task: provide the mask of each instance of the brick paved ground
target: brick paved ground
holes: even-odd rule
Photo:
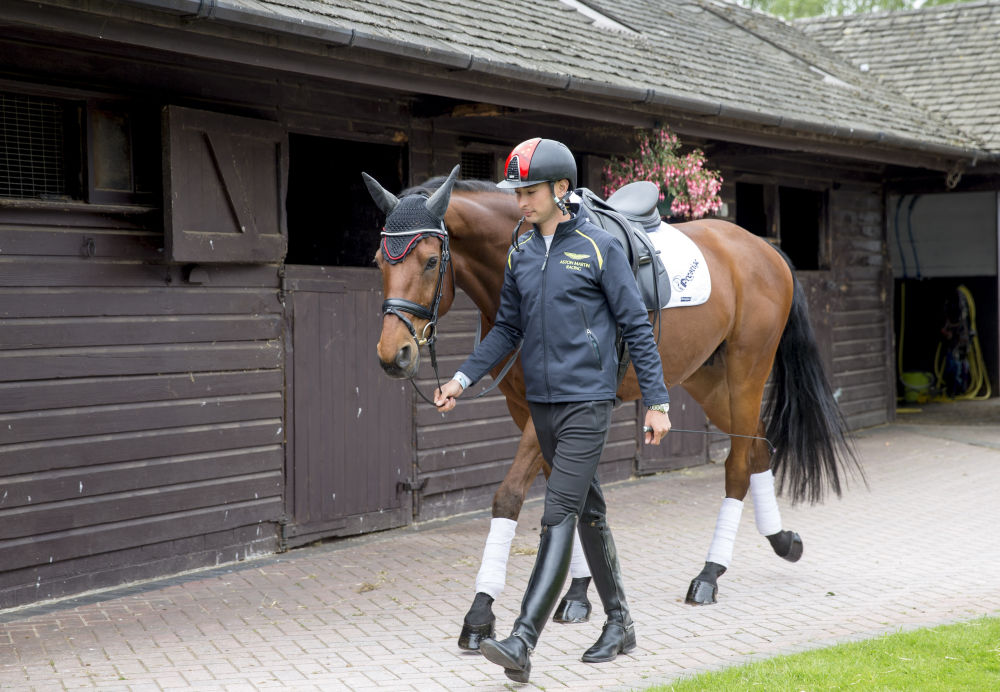
[[[613,485],[607,493],[640,647],[610,664],[586,665],[577,659],[598,633],[602,617],[584,625],[549,625],[534,656],[532,682],[547,690],[637,689],[709,669],[913,627],[958,621],[1000,612],[1000,569],[996,533],[1000,518],[1000,421],[974,427],[899,425],[862,432],[858,440],[871,488],[854,485],[844,497],[818,506],[783,507],[784,524],[804,536],[805,556],[794,566],[777,558],[754,529],[752,507],[746,507],[732,567],[720,582],[720,603],[695,609],[682,603],[685,590],[704,560],[722,493],[722,467],[711,466]],[[252,690],[265,688],[343,690],[511,690],[500,669],[455,647],[460,621],[469,602],[489,517],[484,513],[294,551],[288,554],[55,604],[0,613],[0,689],[51,690],[86,688],[105,690]],[[496,606],[501,634],[508,633],[533,559],[541,506],[536,500],[525,507],[511,562],[508,589]]]

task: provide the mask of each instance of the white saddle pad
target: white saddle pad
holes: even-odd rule
[[[648,234],[658,252],[667,272],[671,287],[670,299],[663,308],[698,305],[707,301],[711,293],[711,283],[709,270],[702,252],[692,240],[676,228],[662,221],[659,229]]]

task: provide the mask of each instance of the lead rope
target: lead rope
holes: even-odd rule
[[[765,437],[748,435],[736,434],[721,432],[696,430],[692,430],[671,428],[669,432],[678,432],[731,437],[737,437],[765,441],[772,455],[777,451],[776,447]],[[650,426],[643,426],[642,430],[644,433],[653,431]]]

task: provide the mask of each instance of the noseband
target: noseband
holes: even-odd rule
[[[428,236],[435,236],[441,239],[442,245],[438,274],[433,302],[430,308],[409,300],[400,298],[386,298],[382,304],[382,316],[392,314],[404,323],[418,347],[428,345],[432,365],[439,390],[441,386],[435,347],[440,303],[443,295],[445,274],[450,266],[452,273],[452,281],[454,286],[454,268],[450,256],[449,237],[443,221],[440,230],[426,230],[415,233],[407,231],[394,233],[383,230],[381,234],[383,238],[382,251],[389,263],[398,263],[411,251],[418,241]],[[400,254],[394,256],[390,254],[386,238],[413,236]],[[412,322],[407,314],[427,321],[419,337]],[[433,404],[416,386],[411,375],[410,381],[419,395],[427,402]]]

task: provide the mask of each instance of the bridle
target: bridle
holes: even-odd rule
[[[404,323],[418,347],[427,345],[429,350],[436,381],[439,390],[441,385],[436,353],[437,326],[439,319],[439,311],[444,289],[444,277],[450,266],[452,275],[452,285],[455,286],[455,274],[450,252],[449,236],[443,220],[440,230],[389,232],[382,230],[381,234],[383,238],[397,236],[414,236],[399,256],[388,258],[400,262],[419,241],[428,236],[438,237],[442,244],[437,280],[432,305],[428,308],[416,302],[401,298],[385,298],[381,308],[382,316],[392,314]],[[412,322],[407,314],[427,321],[419,337]],[[419,390],[411,375],[408,379],[416,392],[429,404],[435,403]],[[383,239],[382,252],[388,253],[388,246]]]
[[[393,232],[381,231],[382,237],[405,236],[414,236],[401,253],[395,256],[388,255],[388,247],[383,239],[382,252],[395,262],[401,261],[419,241],[428,236],[438,237],[442,243],[438,275],[432,304],[430,308],[410,300],[399,298],[385,298],[381,308],[382,316],[392,314],[406,326],[418,347],[426,345],[429,350],[431,362],[438,389],[442,388],[436,354],[436,344],[440,305],[443,296],[445,275],[450,267],[453,291],[456,287],[454,264],[451,260],[449,237],[446,226],[442,220],[440,230],[433,230]],[[496,388],[512,367],[520,351],[520,344],[490,386],[476,394],[473,398],[481,398]],[[427,321],[419,337],[412,322],[407,314]],[[432,405],[437,405],[418,388],[411,375],[408,379],[416,392],[424,401]],[[477,325],[476,344],[479,342],[481,325]]]

